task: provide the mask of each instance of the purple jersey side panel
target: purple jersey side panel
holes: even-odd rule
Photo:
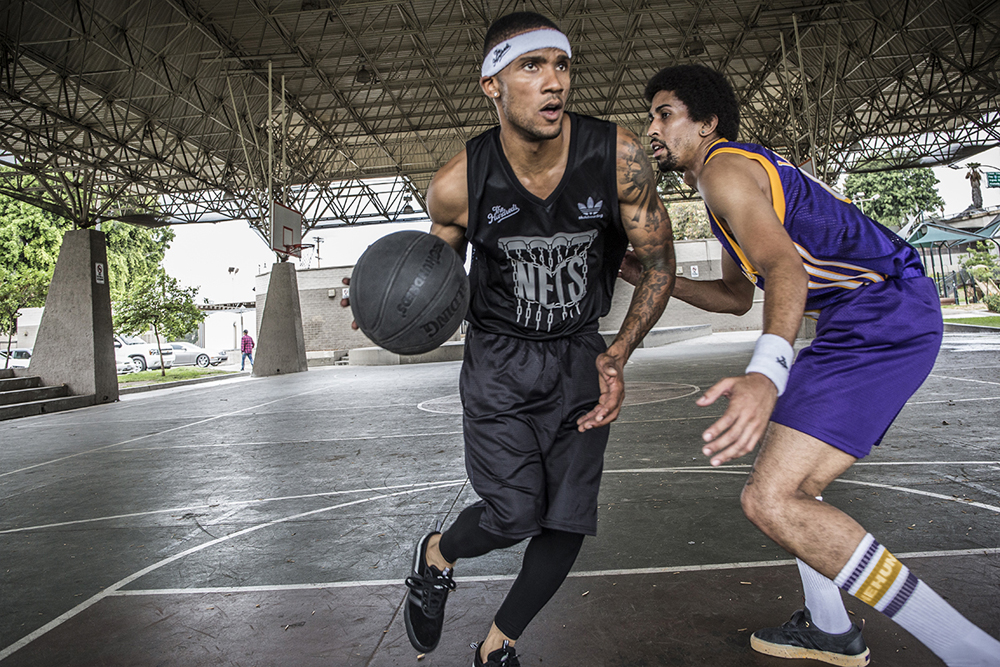
[[[796,246],[809,277],[809,293],[806,306],[807,311],[819,310],[858,288],[887,280],[923,276],[924,272],[918,253],[896,234],[861,213],[859,209],[819,180],[813,178],[780,156],[759,145],[720,141],[710,147],[705,163],[718,154],[736,154],[755,161],[766,170],[770,182],[772,203],[776,214]],[[763,290],[765,281],[739,246],[738,240],[729,234],[709,210],[713,232],[746,275]]]

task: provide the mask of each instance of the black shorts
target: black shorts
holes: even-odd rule
[[[595,359],[607,348],[597,332],[549,341],[533,341],[470,329],[466,338],[460,388],[463,405],[466,467],[472,486],[487,506],[479,525],[490,533],[517,540],[538,534],[545,528],[595,536],[597,525],[597,501],[609,431],[609,426],[579,432],[575,421],[596,405],[600,394]]]

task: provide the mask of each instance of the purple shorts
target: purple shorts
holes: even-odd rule
[[[935,284],[929,277],[895,279],[859,288],[842,300],[823,309],[818,320],[816,337],[810,346],[799,353],[791,369],[786,390],[777,402],[771,421],[808,434],[857,458],[863,458],[877,445],[906,402],[920,386],[933,368],[942,339],[943,325],[939,298]]]

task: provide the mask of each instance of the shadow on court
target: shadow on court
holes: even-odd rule
[[[475,497],[464,478],[457,362],[395,367],[337,367],[263,379],[240,379],[129,396],[118,404],[6,422],[0,438],[0,664],[6,665],[301,665],[368,666],[472,664],[468,643],[482,639],[519,565],[523,545],[459,564],[441,646],[420,660],[408,643],[402,620],[405,578],[416,539],[440,520],[447,524]],[[811,665],[756,655],[747,647],[754,628],[783,623],[801,603],[801,586],[792,560],[742,517],[738,497],[750,460],[712,470],[699,452],[700,434],[722,407],[698,408],[693,400],[719,377],[740,373],[752,352],[755,334],[720,334],[659,348],[637,350],[626,371],[627,404],[611,432],[602,489],[598,538],[588,538],[571,576],[517,644],[523,666]],[[824,499],[850,513],[952,604],[994,636],[1000,635],[1000,448],[996,436],[1000,398],[1000,336],[949,334],[933,374],[906,407],[878,450],[828,489]],[[847,608],[864,622],[873,665],[918,667],[942,664],[905,632],[851,597]]]

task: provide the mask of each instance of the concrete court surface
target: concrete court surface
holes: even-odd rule
[[[459,362],[390,367],[332,367],[272,378],[246,378],[125,396],[120,403],[6,422],[0,436],[0,667],[102,665],[462,666],[471,664],[470,642],[482,639],[519,563],[522,546],[460,563],[441,645],[421,660],[407,642],[401,608],[413,542],[439,519],[448,523],[474,496],[465,479],[457,388]],[[759,626],[781,624],[802,602],[797,571],[788,556],[743,519],[737,500],[750,460],[712,470],[699,452],[699,434],[722,407],[698,408],[693,400],[719,377],[740,373],[751,353],[756,333],[721,334],[636,352],[626,371],[628,401],[611,433],[601,498],[599,536],[587,539],[572,576],[517,644],[523,666],[789,666],[818,664],[762,657],[748,649],[749,633]],[[1000,636],[1000,419],[1000,335],[948,334],[933,374],[905,408],[877,452],[830,487],[825,499],[852,514],[950,602],[994,636]],[[874,666],[918,667],[942,664],[908,634],[851,597],[847,606],[865,626]]]

